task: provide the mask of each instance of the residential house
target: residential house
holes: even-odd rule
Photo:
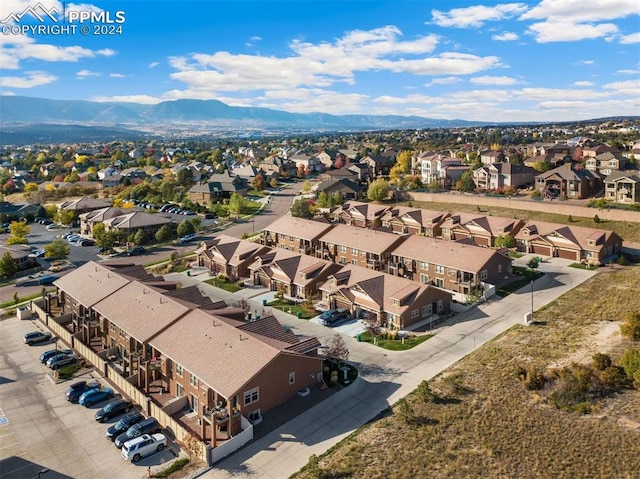
[[[585,168],[591,171],[596,171],[604,175],[608,175],[615,171],[622,170],[626,167],[627,159],[619,153],[616,153],[607,151],[599,154],[594,157],[587,157],[584,162]]]
[[[335,220],[345,224],[366,228],[378,228],[382,226],[382,217],[389,208],[388,206],[370,203],[355,201],[347,201],[334,210],[332,215]]]
[[[317,185],[316,190],[316,194],[323,192],[328,195],[332,195],[339,193],[343,199],[350,200],[357,200],[362,198],[364,189],[363,187],[348,179],[343,178],[338,180],[326,180]]]
[[[526,253],[531,253],[542,256],[563,258],[578,262],[582,261],[598,265],[619,254],[622,248],[622,238],[614,232],[606,230],[565,225],[536,221],[528,221],[515,236],[517,250]]]
[[[498,191],[508,188],[518,188],[527,185],[534,185],[535,178],[538,173],[535,169],[522,165],[507,163],[497,163],[495,164],[486,165],[474,170],[474,181],[479,189]]]
[[[297,176],[297,169],[296,165],[293,161],[275,156],[268,158],[260,164],[261,169],[266,172],[270,172],[278,175],[279,178],[293,178]]]
[[[447,217],[441,224],[442,238],[448,241],[455,241],[468,240],[480,246],[490,247],[494,247],[498,238],[503,238],[509,236],[514,237],[522,226],[523,222],[517,219],[480,215],[471,213],[455,213]]]
[[[124,215],[132,211],[121,208],[111,207],[112,206],[87,212],[79,215],[80,225],[80,234],[93,236],[93,230],[96,224],[100,224],[109,219]]]
[[[120,242],[125,242],[128,236],[136,233],[140,230],[144,231],[148,238],[153,238],[157,232],[162,226],[172,224],[172,219],[159,214],[151,214],[139,211],[135,211],[123,215],[110,218],[104,220],[105,231],[117,231]]]
[[[310,173],[319,172],[323,171],[324,167],[320,160],[315,156],[299,153],[294,155],[290,158],[295,164],[297,169],[302,169]]]
[[[540,174],[536,176],[536,189],[540,190],[544,196],[551,199],[556,198],[583,199],[595,196],[602,189],[603,183],[602,177],[598,173],[587,170],[574,168],[573,164],[570,162],[556,168]]]
[[[358,182],[358,178],[357,174],[346,168],[339,168],[341,169],[328,170],[324,172],[319,175],[319,179],[322,181],[331,181],[335,182],[344,179],[346,179],[354,183]]]
[[[17,219],[21,220],[28,216],[34,217],[37,215],[40,205],[27,203],[12,203],[5,201],[0,201],[0,215],[4,215],[7,220],[13,220]]]
[[[450,312],[451,294],[439,289],[397,277],[352,265],[348,265],[339,271],[329,276],[328,280],[320,287],[322,294],[322,303],[329,308],[346,308],[355,317],[392,330],[405,330],[418,323],[427,322],[430,326],[438,321],[440,315]]]
[[[461,160],[457,158],[445,156],[439,153],[428,154],[429,152],[418,155],[414,166],[418,170],[424,184],[437,183],[444,187],[449,186],[455,182],[469,167],[462,164]]]
[[[205,267],[211,272],[217,274],[224,274],[233,279],[250,277],[249,271],[248,267],[255,261],[256,256],[268,250],[266,247],[251,241],[243,240],[224,234],[215,237],[212,242],[203,242],[200,248],[196,250],[198,261],[198,266]]]
[[[351,264],[379,271],[385,271],[387,262],[394,248],[403,241],[403,237],[390,233],[338,224],[319,238],[316,253],[317,257],[341,264]]]
[[[334,263],[313,257],[276,248],[257,255],[254,263],[249,266],[254,284],[267,287],[272,291],[282,291],[285,296],[299,300],[311,299],[315,297],[320,284],[324,283],[329,275],[339,270],[341,266]]]
[[[504,160],[504,152],[497,150],[488,150],[480,152],[479,157],[482,165],[490,165],[496,163],[502,163]]]
[[[296,218],[288,216],[283,216],[264,228],[261,240],[262,244],[269,247],[280,248],[302,254],[314,255],[319,243],[319,238],[334,227],[333,225],[323,222],[300,218]]]
[[[605,193],[604,198],[618,203],[632,204],[640,203],[640,173],[637,169],[631,171],[615,171],[608,175],[604,180],[605,188]]]
[[[361,159],[360,163],[366,164],[369,168],[371,173],[372,178],[384,177],[388,177],[391,169],[395,163],[395,156],[374,155],[372,156],[367,156]]]
[[[353,181],[361,184],[370,182],[371,178],[372,178],[369,165],[362,163],[350,163],[346,168],[350,171],[354,173],[356,177]]]
[[[409,234],[433,237],[439,237],[441,234],[441,224],[449,214],[441,212],[426,210],[419,208],[400,206],[395,206],[386,210],[381,218],[382,227],[386,228],[397,234]]]
[[[204,184],[198,184],[191,187],[188,192],[188,196],[191,201],[202,205],[206,205],[221,199],[230,197],[234,192],[246,197],[248,187],[245,180],[236,176],[231,176],[227,170],[224,173],[211,175],[208,182]]]
[[[20,271],[38,266],[38,263],[35,257],[31,256],[31,247],[24,244],[16,244],[10,245],[0,244],[0,258],[8,253],[15,260],[18,271]]]
[[[618,149],[610,146],[606,144],[596,144],[598,145],[586,146],[582,147],[582,151],[583,159],[591,158],[595,158],[600,155],[604,153],[610,153],[615,155],[621,153]]]
[[[416,236],[411,236],[402,243],[393,249],[388,267],[389,274],[404,277],[423,284],[429,284],[445,290],[463,295],[468,295],[483,290],[483,284],[500,285],[510,278],[512,261],[509,257],[494,250],[457,242],[447,242],[436,239]]]
[[[326,170],[333,168],[335,159],[340,153],[334,150],[324,150],[316,155],[316,157]]]

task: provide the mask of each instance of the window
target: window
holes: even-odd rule
[[[347,249],[346,246],[340,246],[340,252],[342,253],[346,253]]]
[[[198,379],[194,374],[190,374],[189,380],[191,385],[195,387],[198,387]]]
[[[424,274],[420,274],[420,282],[424,284],[428,284],[430,282],[429,277],[428,275]]]
[[[438,302],[438,311],[439,313],[443,311],[443,302],[444,301],[440,300]]]
[[[502,271],[502,266],[500,263],[498,266],[498,273],[501,273]]]
[[[444,288],[444,280],[440,278],[436,278],[435,281],[435,286],[439,288]]]
[[[245,392],[244,395],[244,405],[246,406],[256,402],[259,400],[259,388],[257,387],[255,388]]]
[[[183,397],[184,395],[184,389],[182,385],[180,384],[176,384],[176,396],[179,397]]]
[[[353,259],[352,261],[351,259],[351,264],[354,265],[358,265],[358,260]]]
[[[257,409],[251,412],[247,415],[247,419],[252,422],[256,421],[261,419],[261,414],[260,409]]]
[[[482,270],[481,273],[481,280],[486,280],[488,276],[487,270]]]
[[[431,313],[431,304],[430,304],[422,307],[422,316],[425,317],[429,316]]]
[[[289,242],[293,242],[294,240],[293,236],[289,236],[289,238],[288,236]]]
[[[413,319],[418,317],[419,315],[419,309],[416,309],[411,311],[411,318]]]
[[[343,265],[348,263],[347,262],[346,257],[340,257],[339,259],[339,263]]]
[[[428,270],[429,268],[429,263],[425,262],[421,262],[420,264],[420,268],[423,270]]]
[[[398,305],[400,304],[399,300],[394,298],[393,301],[392,299],[394,305]]]
[[[176,363],[175,366],[175,370],[177,375],[181,377],[183,377],[184,371],[183,372],[183,367],[179,364]]]
[[[125,330],[121,328],[119,330],[119,335],[122,337],[126,336],[125,335]]]
[[[440,265],[436,265],[435,268],[436,273],[443,274],[444,274],[445,270],[444,266]]]
[[[358,251],[358,250],[354,248],[353,247],[351,251],[352,255],[356,255],[357,257]]]
[[[110,323],[110,328],[111,332],[115,333],[116,329],[116,327],[114,323]]]
[[[290,372],[289,375],[289,385],[293,385],[295,382],[295,372]]]

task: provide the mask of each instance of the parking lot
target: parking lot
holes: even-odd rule
[[[163,468],[176,457],[177,447],[170,443],[168,449],[151,455],[134,464],[123,459],[120,452],[105,436],[106,429],[117,421],[117,417],[102,424],[95,421],[94,415],[107,401],[86,408],[66,401],[63,393],[69,385],[78,380],[98,379],[103,385],[107,383],[92,371],[70,381],[55,384],[48,369],[38,361],[42,352],[55,348],[54,343],[49,342],[28,346],[22,341],[25,333],[41,328],[34,321],[12,318],[0,320],[0,431],[0,477],[16,479],[41,477],[45,479],[62,478],[137,478],[146,477],[148,467],[154,470]]]

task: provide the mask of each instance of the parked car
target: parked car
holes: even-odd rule
[[[195,234],[188,234],[178,239],[178,243],[183,244],[183,243],[187,243],[193,241],[197,238],[197,235]]]
[[[119,415],[123,413],[129,412],[132,407],[132,402],[127,400],[121,399],[117,399],[112,401],[96,412],[95,417],[96,421],[100,422],[104,422],[115,416]]]
[[[24,339],[24,344],[31,345],[37,343],[51,340],[52,336],[50,332],[35,331],[25,334]]]
[[[348,308],[337,308],[339,309],[334,309],[327,311],[323,313],[319,316],[319,322],[323,325],[327,326],[347,316],[348,312]]]
[[[57,355],[49,359],[46,364],[49,368],[53,370],[57,370],[65,366],[69,365],[74,364],[78,362],[78,358],[75,354],[68,355],[70,354],[60,354],[62,355]]]
[[[94,240],[85,238],[83,239],[82,239],[77,242],[79,246],[87,247],[88,246],[95,246],[96,244],[96,242]]]
[[[51,219],[45,218],[39,223],[46,226],[48,226],[54,223]]]
[[[142,413],[136,411],[136,412],[129,413],[124,416],[118,420],[115,424],[111,425],[106,431],[106,436],[111,442],[115,441],[116,437],[122,433],[127,431],[130,427],[136,424],[145,419]]]
[[[41,285],[50,285],[60,277],[56,275],[45,275],[38,278],[38,283]]]
[[[88,408],[92,405],[96,403],[104,400],[113,398],[114,392],[112,388],[106,387],[102,387],[89,390],[83,393],[80,397],[78,403]]]
[[[54,349],[43,352],[42,354],[41,354],[39,359],[41,363],[46,364],[49,359],[59,354],[64,354],[68,355],[73,354],[73,351],[69,349]]]
[[[130,256],[140,255],[145,253],[146,251],[144,247],[140,246],[136,246],[128,250],[127,251],[127,255]]]
[[[65,394],[65,399],[72,403],[77,403],[81,395],[85,392],[89,390],[99,388],[101,387],[100,383],[96,381],[92,381],[88,382],[83,380],[74,383],[66,389]]]
[[[56,223],[50,223],[52,224],[48,224],[46,227],[47,230],[51,230],[58,229],[62,228],[62,226]]]
[[[125,442],[145,434],[153,434],[160,431],[161,427],[158,421],[154,418],[147,418],[130,427],[126,432],[122,433],[116,437],[114,444],[117,448],[121,448]]]
[[[166,447],[167,443],[166,437],[162,434],[146,434],[126,442],[122,448],[122,455],[125,460],[130,460],[135,463],[144,457],[163,450]]]
[[[45,253],[46,253],[44,249],[38,249],[36,250],[29,256],[34,255],[32,256],[38,258],[40,257],[44,257]]]

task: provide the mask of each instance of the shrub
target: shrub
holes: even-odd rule
[[[533,198],[538,198],[542,197],[542,192],[541,194],[540,190],[535,189],[530,193],[530,197]]]
[[[594,215],[593,219],[594,223],[599,224],[601,220],[600,219],[598,215],[596,215],[598,214]]]
[[[539,390],[543,388],[545,383],[544,373],[534,366],[530,366],[528,367],[520,367],[516,370],[516,374],[523,384],[528,390]]]
[[[600,375],[600,379],[605,387],[609,389],[617,391],[625,387],[628,382],[628,380],[622,368],[615,366],[609,366],[602,371]]]
[[[633,340],[640,340],[640,313],[634,312],[630,312],[626,314],[624,319],[624,323],[620,326],[621,334]]]
[[[180,458],[175,461],[168,467],[164,469],[158,473],[155,474],[151,477],[158,478],[167,478],[172,474],[182,469],[190,462],[188,458]]]
[[[621,359],[621,363],[628,378],[632,381],[635,388],[640,390],[640,349],[628,349],[623,355]]]
[[[601,353],[597,353],[593,355],[592,360],[593,365],[598,371],[603,371],[612,365],[611,359],[609,355]]]

